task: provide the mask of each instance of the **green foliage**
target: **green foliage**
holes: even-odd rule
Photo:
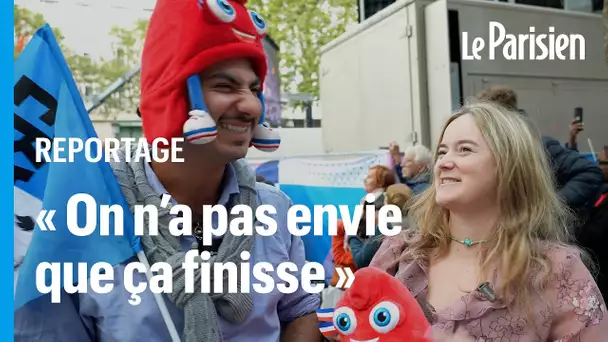
[[[312,94],[317,100],[319,93],[319,56],[320,48],[344,33],[346,27],[357,20],[356,2],[352,0],[248,0],[248,7],[260,13],[267,21],[267,33],[280,47],[280,72],[282,91],[288,93],[303,93]],[[99,93],[138,64],[148,21],[138,19],[131,28],[114,27],[108,34],[114,38],[113,48],[114,54],[109,60],[93,61],[90,57],[74,54],[62,46],[66,58],[85,99],[89,96]],[[96,110],[105,114],[113,112],[131,112],[135,110],[139,96],[139,78],[137,75]],[[43,16],[15,5],[15,31],[31,34],[45,22]],[[61,42],[61,33],[57,30],[57,37]]]
[[[15,42],[14,51],[14,59],[16,59],[22,49],[27,43],[33,34],[46,23],[44,18],[41,14],[33,12],[25,8],[15,4],[14,7],[14,30],[16,39],[23,38],[24,46],[19,46],[18,42]],[[59,29],[54,28],[53,31],[58,42],[64,51],[66,50],[62,43],[63,37]]]
[[[261,14],[267,22],[267,33],[280,46],[280,71],[282,88],[282,92],[312,94],[317,100],[319,95],[319,60],[320,48],[344,33],[347,26],[357,20],[356,2],[352,0],[250,0],[247,5]]]
[[[90,65],[88,60],[72,61],[71,67],[79,74],[77,81],[90,87],[89,94],[99,94],[126,73],[134,68],[139,62],[144,39],[148,24],[148,20],[137,20],[131,28],[112,27],[109,35],[115,39],[112,47],[113,53],[113,57],[107,60],[103,59],[96,63]],[[103,114],[108,114],[114,112],[134,112],[139,100],[139,76],[137,75],[111,96],[105,100],[103,105],[96,110]]]
[[[78,55],[63,45],[63,37],[59,29],[53,30],[65,56],[68,64],[85,101],[102,92],[111,84],[137,65],[148,22],[147,20],[137,20],[132,28],[113,27],[108,34],[114,39],[113,48],[114,53],[110,59],[95,61],[86,55]],[[122,88],[105,101],[103,105],[96,110],[103,114],[108,114],[114,112],[134,112],[139,96],[139,78],[136,76]],[[33,12],[18,5],[14,5],[15,36],[24,38],[25,45],[37,29],[45,25],[45,20],[42,14]],[[16,42],[14,49],[14,59],[18,56],[22,47]]]

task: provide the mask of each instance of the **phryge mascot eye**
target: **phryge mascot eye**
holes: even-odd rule
[[[340,335],[340,341],[353,342],[431,342],[430,335],[430,325],[420,305],[407,288],[398,280],[387,273],[372,267],[367,267],[357,271],[352,286],[346,290],[344,295],[337,304],[335,309],[318,309],[317,314],[321,331],[325,337]]]

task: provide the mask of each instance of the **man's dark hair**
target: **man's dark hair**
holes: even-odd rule
[[[476,97],[481,100],[494,102],[509,109],[514,110],[518,110],[517,101],[517,95],[513,89],[509,87],[502,85],[496,85],[482,91],[483,92],[478,93]]]

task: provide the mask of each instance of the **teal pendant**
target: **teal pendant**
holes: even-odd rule
[[[458,240],[452,237],[451,239],[454,241],[459,243],[467,247],[470,247],[474,245],[486,242],[486,240],[475,241],[471,240],[473,239],[467,238],[463,240]]]

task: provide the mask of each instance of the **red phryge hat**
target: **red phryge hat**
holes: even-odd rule
[[[225,59],[240,58],[248,58],[252,60],[255,72],[263,83],[268,69],[262,40],[265,35],[266,23],[261,16],[245,7],[247,0],[158,0],[150,20],[142,56],[140,112],[145,136],[150,143],[157,138],[171,139],[177,137],[185,137],[190,143],[201,144],[208,143],[214,140],[217,134],[215,123],[207,111],[202,94],[199,74],[207,68]],[[278,132],[272,130],[264,121],[264,111],[254,132],[252,145],[263,151],[274,151],[279,147],[280,139]],[[260,90],[259,97],[265,112],[264,98]]]

